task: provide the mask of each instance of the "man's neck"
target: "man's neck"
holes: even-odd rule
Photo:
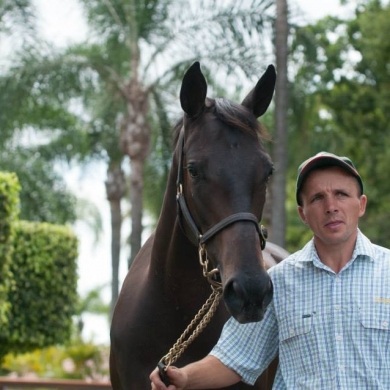
[[[345,242],[334,244],[328,243],[318,240],[318,238],[314,237],[314,243],[319,257],[322,263],[326,265],[330,268],[336,273],[339,273],[351,259],[356,244],[357,234],[353,237],[351,237]]]

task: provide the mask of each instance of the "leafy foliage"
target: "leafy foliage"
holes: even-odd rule
[[[26,38],[33,37],[35,30],[35,13],[30,0],[20,0],[16,1],[12,0],[0,0],[0,33],[7,34],[14,34]]]
[[[0,76],[0,86],[4,92],[0,97],[0,169],[16,172],[22,184],[21,201],[21,216],[25,219],[55,223],[66,223],[75,221],[75,199],[66,188],[63,178],[56,171],[56,161],[69,161],[76,158],[81,160],[85,154],[88,146],[86,133],[81,119],[69,109],[70,101],[78,88],[71,85],[73,78],[60,76],[57,62],[53,64],[35,50],[25,50],[9,69],[6,75]]]
[[[290,149],[293,169],[289,172],[290,187],[295,188],[296,167],[306,158],[322,150],[351,157],[363,178],[366,193],[369,201],[366,213],[361,222],[360,227],[374,242],[386,246],[390,246],[390,236],[387,229],[390,198],[390,186],[387,178],[390,161],[389,154],[390,91],[388,87],[390,80],[388,68],[390,53],[387,37],[389,30],[390,5],[376,0],[370,0],[357,5],[355,17],[350,20],[328,17],[315,24],[299,28],[295,32],[293,59],[297,66],[297,73],[292,86],[293,94],[291,124],[293,133]],[[304,228],[297,217],[295,207],[289,204],[289,250],[299,247],[307,237]],[[295,196],[291,191],[291,200]],[[305,148],[300,147],[304,143]]]
[[[8,351],[25,352],[59,343],[63,343],[70,339],[72,328],[72,319],[78,299],[76,290],[77,286],[77,240],[73,233],[68,228],[44,223],[20,222],[15,225],[14,249],[12,261],[10,266],[14,283],[8,295],[8,301],[12,304],[8,319],[8,326],[2,329],[0,336],[0,356],[4,356]]]
[[[15,149],[0,151],[0,165],[2,169],[16,173],[22,185],[20,193],[20,217],[25,220],[46,222],[62,224],[74,222],[76,218],[75,211],[75,206],[76,200],[74,196],[67,188],[62,177],[59,173],[55,172],[52,163],[45,160],[40,156],[39,152],[29,151],[28,149],[18,148]]]
[[[20,189],[19,182],[15,174],[10,173],[0,172],[0,328],[3,329],[7,326],[10,307],[10,305],[7,298],[9,290],[12,286],[12,274],[10,269],[12,258],[12,244],[14,236],[14,224],[17,219],[19,211],[19,193]]]
[[[52,346],[47,348],[35,350],[31,352],[16,355],[11,353],[6,355],[0,369],[0,373],[5,374],[15,374],[21,377],[33,374],[43,378],[52,378],[104,380],[108,380],[108,347],[95,345],[92,343],[76,339],[64,346]]]

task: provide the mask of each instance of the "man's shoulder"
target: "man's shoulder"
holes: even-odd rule
[[[366,255],[370,257],[374,260],[383,260],[390,261],[390,249],[371,242],[365,235],[360,232],[359,233],[358,238],[358,242],[360,249],[361,253]]]
[[[304,263],[312,262],[313,258],[313,250],[311,242],[309,242],[301,249],[291,254],[279,263],[270,269],[270,274],[282,273],[289,269],[296,267],[301,267]]]
[[[375,257],[379,256],[386,260],[386,261],[390,262],[390,249],[376,244],[372,244],[372,246],[375,252]]]

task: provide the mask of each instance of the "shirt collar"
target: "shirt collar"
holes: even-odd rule
[[[372,261],[374,261],[375,257],[375,251],[374,247],[369,239],[358,229],[358,234],[356,243],[354,251],[351,259],[355,259],[360,256],[363,256]]]
[[[363,256],[367,258],[372,261],[374,261],[374,248],[370,240],[358,229],[357,239],[354,250],[352,255],[352,259],[355,259],[360,256]],[[314,238],[312,238],[302,249],[298,254],[296,260],[298,262],[313,262],[315,258],[320,262],[314,243]]]

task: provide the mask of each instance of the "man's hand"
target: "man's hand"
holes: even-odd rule
[[[182,370],[175,367],[168,367],[166,372],[168,377],[171,384],[167,388],[160,378],[158,367],[151,373],[150,378],[152,387],[152,390],[184,390],[188,379],[186,373]]]

